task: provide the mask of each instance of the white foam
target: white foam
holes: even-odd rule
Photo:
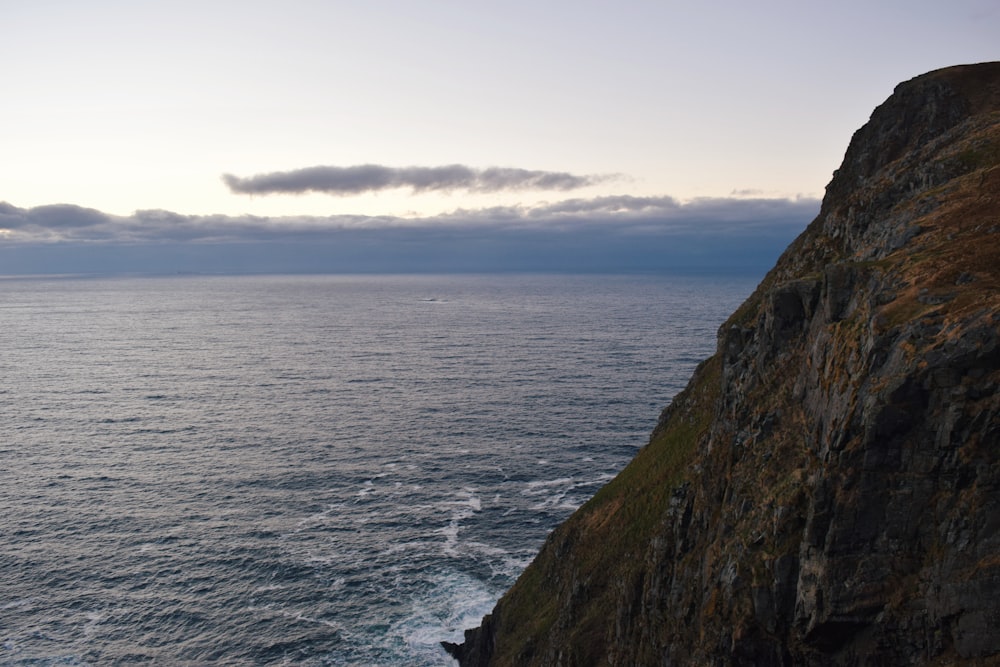
[[[455,501],[449,501],[444,504],[448,506],[463,508],[468,507],[473,513],[481,511],[482,505],[481,499],[476,494],[475,489],[467,487],[457,494],[460,499]],[[452,515],[462,515],[458,518],[468,518],[472,514],[463,512],[460,510]]]
[[[325,523],[331,513],[335,508],[331,506],[324,510],[305,517],[296,522],[296,533],[306,527]]]
[[[522,493],[525,495],[536,495],[544,492],[548,487],[557,486],[562,486],[574,484],[574,479],[570,477],[564,477],[551,480],[537,480],[526,483],[527,488]]]
[[[7,603],[0,605],[0,610],[5,610],[18,608],[28,606],[33,604],[36,600],[36,598],[25,598],[23,599],[17,600]]]
[[[444,506],[452,508],[449,524],[435,531],[445,536],[445,543],[443,547],[443,554],[450,556],[456,556],[459,552],[458,534],[460,530],[460,522],[471,517],[482,509],[482,503],[474,488],[467,487],[457,494],[460,499],[445,502]]]
[[[457,549],[459,528],[457,520],[452,520],[448,525],[442,528],[437,531],[445,536],[445,543],[442,550],[445,555],[452,556],[456,556],[458,553]]]
[[[427,549],[429,542],[425,540],[410,540],[410,541],[394,543],[385,548],[384,555],[391,555],[399,553],[414,552],[423,553]],[[457,530],[456,532],[456,541],[457,539]]]
[[[533,511],[542,511],[556,509],[562,509],[575,510],[580,504],[574,496],[571,500],[567,500],[570,493],[580,485],[572,478],[559,478],[552,480],[538,480],[528,483],[521,494],[534,498],[540,498],[529,508]]]
[[[340,561],[337,555],[323,555],[309,554],[305,561],[307,564],[312,565],[329,566]]]
[[[413,601],[410,614],[393,626],[391,632],[402,639],[413,654],[425,656],[428,662],[449,664],[447,655],[440,646],[441,641],[461,642],[463,638],[465,629],[478,625],[484,615],[490,612],[501,592],[488,589],[484,583],[464,573],[455,571],[441,574],[434,578],[427,593]]]
[[[302,612],[289,609],[276,608],[272,605],[258,606],[254,605],[250,605],[245,608],[247,612],[265,612],[300,622],[315,624],[335,629],[340,633],[344,634],[344,627],[340,624],[333,621],[317,618]]]
[[[105,616],[97,612],[91,612],[86,615],[88,620],[87,624],[83,627],[83,634],[86,639],[92,639],[97,633],[98,627]]]
[[[268,584],[270,585],[261,586],[254,589],[253,592],[254,594],[270,592],[281,590],[285,589],[286,587],[282,585],[276,584]]]
[[[501,576],[513,580],[524,570],[534,557],[534,553],[529,553],[519,558],[502,548],[478,542],[467,542],[463,546],[467,552],[475,556],[477,560],[486,564],[490,569],[493,577]]]

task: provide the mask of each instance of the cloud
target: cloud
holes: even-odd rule
[[[26,210],[14,207],[4,201],[0,206],[0,226],[6,227],[44,229],[79,228],[92,228],[105,224],[110,221],[112,217],[96,210],[67,204],[45,205]]]
[[[462,190],[477,192],[540,190],[568,191],[596,184],[614,178],[609,176],[581,176],[568,173],[497,167],[478,169],[458,164],[436,167],[412,167],[398,168],[370,164],[347,167],[318,166],[289,171],[266,173],[244,178],[225,173],[221,178],[234,194],[299,194],[314,192],[343,196],[407,187],[416,193],[432,191],[447,192]]]
[[[819,200],[706,198],[683,202],[669,196],[641,197],[624,195],[593,198],[574,198],[533,206],[502,206],[478,209],[460,209],[440,215],[416,219],[387,216],[274,217],[185,215],[163,210],[141,210],[124,217],[65,204],[24,209],[0,202],[0,273],[159,272],[252,272],[547,271],[603,271],[748,270],[763,273],[819,211]]]

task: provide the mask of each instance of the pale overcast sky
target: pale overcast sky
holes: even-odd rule
[[[282,217],[379,216],[428,220],[466,210],[473,219],[486,210],[549,211],[560,202],[622,197],[676,202],[753,197],[799,202],[818,199],[854,133],[898,82],[939,67],[1000,58],[1000,4],[994,0],[809,2],[805,1],[717,2],[544,0],[491,2],[447,0],[121,1],[0,0],[0,58],[5,100],[0,107],[0,200],[20,210],[65,203],[135,220],[135,211],[160,210],[188,216]]]

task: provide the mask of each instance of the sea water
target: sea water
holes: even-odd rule
[[[685,384],[696,364],[714,350],[717,327],[753,289],[756,279],[727,277],[458,275],[0,279],[0,665],[140,664],[453,665],[438,642],[459,641],[524,569],[551,530],[622,468],[647,439],[660,411]]]

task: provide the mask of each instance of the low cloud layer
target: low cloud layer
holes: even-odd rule
[[[232,193],[257,195],[270,194],[300,194],[315,192],[339,196],[346,196],[397,188],[409,188],[414,192],[450,192],[459,190],[485,193],[489,192],[539,190],[569,191],[609,180],[609,176],[581,176],[568,173],[496,167],[477,169],[458,164],[436,167],[409,167],[399,168],[369,164],[348,167],[318,166],[289,171],[265,173],[243,178],[226,173],[221,177]]]
[[[160,210],[140,210],[129,216],[114,216],[92,209],[63,204],[24,209],[0,201],[0,274],[106,272],[242,272],[553,271],[767,270],[781,252],[819,211],[818,199],[701,199],[683,203],[670,197],[610,196],[586,199],[569,199],[539,206],[506,206],[453,212],[419,219],[345,215],[326,217],[191,216]]]

